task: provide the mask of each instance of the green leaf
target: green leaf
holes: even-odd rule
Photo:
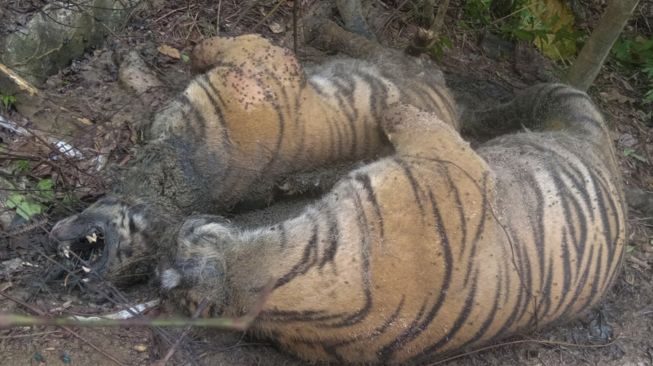
[[[31,219],[34,215],[39,214],[43,212],[45,207],[41,204],[37,202],[33,202],[27,199],[24,195],[17,193],[12,193],[7,199],[5,203],[6,208],[15,209],[17,214],[23,218],[27,220]]]
[[[644,157],[636,153],[634,149],[627,148],[625,149],[624,149],[623,153],[625,157],[630,157],[634,158],[639,161],[644,163],[648,163],[648,160]]]
[[[30,162],[27,160],[18,160],[15,162],[15,166],[16,172],[21,173],[23,173],[29,171],[31,168]]]
[[[181,56],[181,60],[185,63],[186,63],[190,62],[190,58],[186,53],[182,53]]]
[[[44,206],[39,203],[29,201],[25,200],[25,201],[21,202],[16,209],[16,213],[25,219],[30,220],[34,216],[43,212]]]
[[[15,96],[11,95],[0,95],[0,99],[4,108],[4,109],[8,109],[15,104],[16,100]]]
[[[653,102],[653,88],[646,93],[644,97],[643,102],[648,104]]]
[[[37,192],[36,193],[40,199],[44,200],[48,202],[54,199],[54,190],[53,192],[54,183],[51,178],[45,178],[47,179],[42,179],[37,183],[36,188]]]
[[[8,196],[8,197],[5,203],[5,204],[7,208],[12,209],[18,207],[22,201],[23,202],[26,198],[21,194],[17,193],[13,193]]]

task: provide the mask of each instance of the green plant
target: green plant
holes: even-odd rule
[[[3,109],[6,111],[12,108],[16,102],[16,97],[12,95],[10,95],[0,94],[0,100],[2,104]]]
[[[44,213],[55,198],[53,179],[47,178],[38,181],[31,190],[26,190],[19,192],[15,192],[9,195],[4,203],[5,207],[15,210],[17,214],[26,220],[29,220],[36,215]]]
[[[441,60],[444,55],[445,50],[452,48],[452,43],[451,39],[441,34],[431,46],[428,51],[429,56],[436,60]]]
[[[643,99],[644,103],[653,103],[653,37],[645,38],[640,36],[634,38],[620,37],[612,48],[612,54],[622,68],[635,72],[641,72],[646,76],[647,80],[648,89]]]
[[[27,160],[16,160],[14,163],[14,170],[18,173],[24,173],[30,170],[31,169],[31,165],[29,161]]]
[[[498,17],[493,15],[493,0],[469,0],[464,5],[465,19],[462,25],[468,29],[483,30],[489,30],[503,35],[509,38],[533,43],[546,55],[554,59],[565,59],[572,56],[576,53],[576,44],[582,33],[573,28],[573,14],[558,0],[518,0],[511,2],[514,10],[506,15]]]

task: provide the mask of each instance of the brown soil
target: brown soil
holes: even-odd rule
[[[189,64],[157,52],[157,47],[167,45],[186,53],[200,39],[219,33],[233,35],[254,31],[293,48],[292,7],[289,1],[268,17],[277,2],[198,1],[179,4],[175,1],[157,0],[135,12],[123,32],[107,40],[105,47],[90,52],[50,79],[42,89],[63,102],[67,107],[93,122],[71,136],[74,145],[87,153],[87,164],[76,167],[66,162],[48,160],[48,150],[34,137],[20,137],[0,129],[1,141],[20,156],[0,159],[2,178],[21,157],[32,157],[29,170],[16,179],[24,181],[52,177],[60,188],[88,202],[104,192],[105,188],[88,162],[97,156],[108,157],[110,164],[124,164],[131,156],[130,149],[138,137],[134,130],[144,115],[132,96],[122,90],[117,80],[116,59],[129,50],[137,50],[171,90],[180,91],[190,77]],[[449,365],[653,365],[653,238],[651,217],[631,209],[629,220],[629,245],[623,271],[599,311],[592,311],[585,318],[551,329],[524,335],[450,361]],[[299,363],[266,344],[232,333],[193,331],[176,347],[171,346],[182,331],[141,328],[78,328],[34,327],[0,330],[0,365],[102,365],[107,364],[146,365],[162,359],[172,347],[177,351],[168,364],[290,365]],[[58,219],[80,209],[84,204],[58,203],[33,225],[15,222],[8,232],[0,232],[0,291],[9,295],[11,299],[0,297],[0,310],[13,313],[57,315],[109,313],[156,297],[156,290],[147,285],[119,290],[108,285],[71,288],[68,276],[57,277],[57,258],[47,237],[48,230]],[[444,29],[455,45],[440,62],[462,106],[479,107],[479,99],[490,105],[533,83],[555,79],[556,67],[527,45],[519,45],[507,55],[491,59],[492,51],[476,32],[465,31],[456,26],[463,13],[459,1],[452,1]],[[653,131],[650,106],[642,105],[641,82],[621,74],[609,61],[590,92],[611,122],[626,186],[653,190]],[[375,9],[379,15],[370,24],[382,42],[395,46],[406,43],[415,27],[394,1],[378,1]],[[1,17],[8,19],[0,28],[0,35],[13,30],[12,24],[23,23],[42,3],[0,0]],[[324,55],[307,46],[300,45],[298,53],[304,61],[313,62]],[[615,330],[607,345],[598,335],[604,321]],[[7,117],[36,129],[14,111]],[[599,6],[587,13],[590,25],[601,10]],[[637,15],[630,27],[638,31],[643,19]],[[302,7],[310,6],[311,1],[302,1]],[[640,14],[651,10],[643,5]],[[261,3],[250,8],[248,3]]]

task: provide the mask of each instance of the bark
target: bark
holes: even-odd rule
[[[609,52],[631,15],[639,0],[612,0],[605,11],[594,30],[585,44],[576,60],[567,73],[567,82],[571,85],[585,92],[594,81]]]

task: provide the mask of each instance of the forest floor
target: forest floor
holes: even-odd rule
[[[137,50],[173,94],[183,89],[192,76],[186,57],[193,45],[205,37],[257,32],[293,50],[292,2],[262,1],[254,2],[197,0],[182,3],[170,0],[156,0],[134,12],[124,29],[110,36],[103,47],[90,51],[50,78],[41,89],[90,122],[68,132],[70,144],[105,158],[111,164],[123,165],[131,158],[133,144],[138,138],[134,126],[144,113],[134,98],[120,87],[116,61],[129,50]],[[91,167],[98,160],[75,162],[51,159],[50,147],[33,135],[21,136],[0,128],[0,138],[9,152],[0,158],[0,178],[32,182],[53,178],[58,199],[69,193],[80,200],[57,200],[31,224],[1,213],[11,226],[0,234],[0,294],[0,311],[38,315],[107,314],[156,297],[156,290],[146,284],[121,290],[111,286],[75,288],[67,287],[67,276],[56,276],[58,259],[47,234],[54,222],[81,209],[107,190]],[[630,209],[627,254],[621,274],[600,308],[583,318],[554,328],[517,337],[447,362],[448,365],[653,365],[653,217],[648,213]],[[458,27],[464,12],[460,1],[452,1],[442,30],[453,42],[439,63],[461,105],[488,105],[505,100],[517,91],[538,82],[556,80],[560,68],[538,53],[530,44],[505,42],[485,32]],[[102,365],[106,364],[149,365],[163,358],[179,334],[167,330],[143,328],[84,328],[28,327],[0,330],[0,365]],[[589,92],[609,120],[626,187],[653,190],[653,122],[650,105],[641,104],[643,93],[640,81],[621,72],[613,62],[608,62]],[[301,364],[266,344],[244,338],[241,333],[193,332],[177,346],[175,358],[168,363],[254,365]],[[398,10],[400,1],[377,1],[370,26],[382,43],[391,47],[405,47],[416,28],[405,10]],[[43,2],[0,0],[6,21],[0,27],[0,35],[23,23],[42,6]],[[49,134],[54,126],[35,126],[14,110],[2,110],[5,117],[41,134]],[[318,62],[325,55],[300,42],[296,52],[305,63]],[[602,322],[613,326],[610,343],[597,341]],[[602,10],[597,5],[587,20],[592,25]],[[630,27],[637,27],[641,20],[637,13]],[[311,1],[303,0],[301,8],[310,7]]]

